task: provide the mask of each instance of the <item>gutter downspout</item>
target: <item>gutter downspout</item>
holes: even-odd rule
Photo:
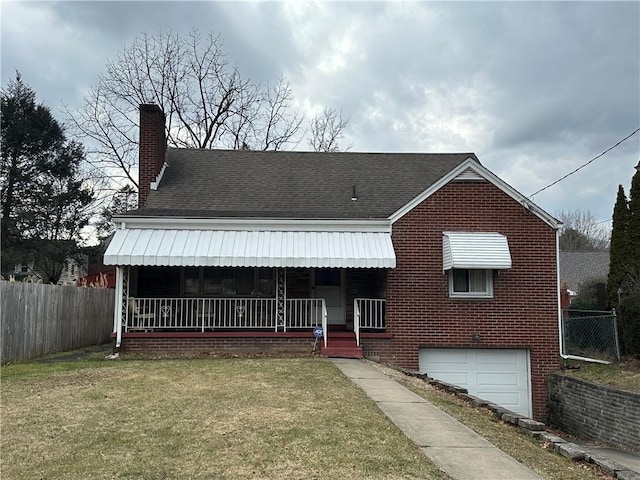
[[[556,228],[555,232],[556,240],[556,279],[557,301],[558,323],[559,347],[561,359],[562,358],[566,360],[567,358],[564,352],[563,318],[563,314],[561,300],[560,270],[559,259],[559,245],[560,229]]]

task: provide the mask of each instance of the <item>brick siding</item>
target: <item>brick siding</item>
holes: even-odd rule
[[[387,332],[393,334],[392,341],[374,346],[381,361],[418,371],[418,355],[420,347],[513,348],[528,349],[530,353],[533,418],[545,421],[548,415],[547,394],[547,375],[559,368],[556,257],[556,231],[489,182],[451,182],[420,204],[393,225],[393,242],[397,258],[397,268],[387,271]],[[494,299],[449,299],[448,275],[442,270],[442,235],[443,231],[499,232],[507,237],[512,258],[512,268],[494,273]],[[471,339],[474,332],[481,334],[479,342]]]
[[[124,334],[121,351],[130,353],[141,352],[166,353],[184,352],[217,354],[224,353],[304,353],[309,354],[312,350],[315,338],[309,333],[304,335],[276,336],[263,335],[245,336],[212,334],[208,335],[196,334],[191,334],[180,336],[175,333],[161,334],[145,334]]]
[[[559,374],[552,374],[549,378],[550,412],[550,425],[558,429],[582,439],[620,445],[639,450],[640,444],[640,395],[611,388]]]
[[[144,104],[140,106],[140,127],[139,150],[139,177],[138,206],[143,207],[150,192],[150,183],[155,181],[164,163],[166,147],[165,128],[165,118],[161,109],[156,105],[150,105]]]

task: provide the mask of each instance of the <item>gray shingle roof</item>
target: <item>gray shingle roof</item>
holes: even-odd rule
[[[355,219],[386,218],[426,189],[469,157],[477,159],[473,153],[438,154],[370,153],[263,152],[251,151],[168,148],[166,155],[167,167],[157,190],[152,190],[144,207],[130,214],[156,216],[213,217],[250,217],[324,219],[351,218]],[[357,201],[351,201],[353,186],[356,185]]]
[[[609,269],[609,250],[605,251],[560,251],[559,260],[560,280],[561,284],[566,283],[569,289],[578,292],[585,283],[596,280],[606,283]]]

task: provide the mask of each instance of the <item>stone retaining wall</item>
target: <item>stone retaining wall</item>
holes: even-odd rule
[[[610,388],[560,374],[552,374],[549,378],[550,418],[550,425],[562,431],[586,440],[593,440],[614,445],[618,444],[634,449],[640,449],[640,395]]]

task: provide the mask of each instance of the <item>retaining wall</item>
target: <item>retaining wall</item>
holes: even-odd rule
[[[607,387],[560,374],[553,374],[549,377],[550,419],[550,425],[562,431],[586,440],[593,440],[614,445],[618,444],[633,449],[640,450],[640,395]]]

